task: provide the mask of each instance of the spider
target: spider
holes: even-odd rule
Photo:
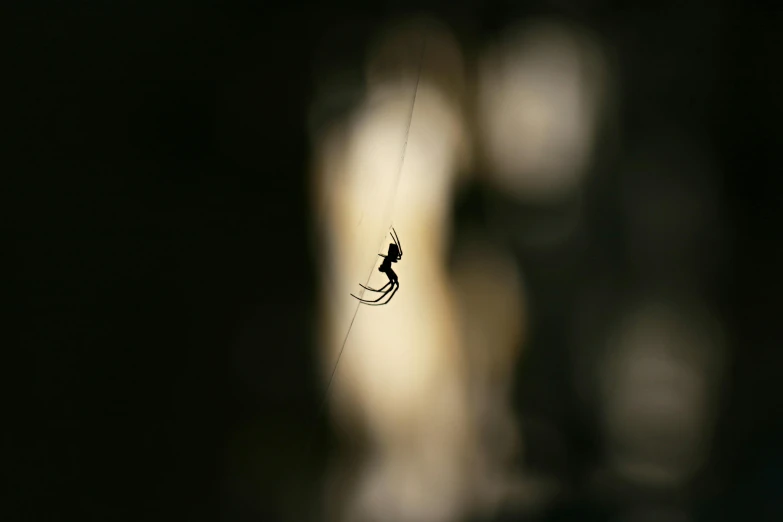
[[[362,303],[374,306],[384,305],[389,303],[400,286],[397,274],[391,269],[391,263],[395,263],[402,259],[402,250],[400,242],[395,230],[392,227],[392,238],[395,243],[389,244],[387,255],[377,254],[384,259],[378,269],[381,272],[386,274],[390,281],[380,289],[374,289],[360,284],[361,288],[374,292],[383,293],[377,300],[364,300],[352,294],[350,295]],[[378,302],[386,297],[391,291],[391,294],[385,302],[380,303]],[[387,287],[389,289],[384,291]]]

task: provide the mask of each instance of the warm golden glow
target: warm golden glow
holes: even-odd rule
[[[527,322],[522,275],[512,255],[479,234],[456,245],[457,259],[450,273],[446,256],[451,237],[453,195],[461,174],[471,163],[477,141],[483,145],[490,179],[519,197],[547,197],[573,188],[587,167],[602,85],[595,45],[564,28],[538,27],[488,53],[478,73],[480,133],[469,133],[467,93],[474,92],[455,39],[440,25],[412,23],[387,30],[372,50],[366,70],[366,95],[347,118],[321,129],[315,137],[314,193],[321,244],[330,257],[322,265],[321,342],[324,378],[329,378],[358,305],[349,295],[370,277],[369,286],[384,286],[387,277],[377,271],[378,256],[389,244],[388,226],[393,223],[403,244],[404,258],[394,269],[400,277],[400,290],[386,307],[359,307],[334,380],[329,407],[337,432],[345,436],[346,452],[337,462],[328,490],[329,514],[335,521],[456,522],[471,514],[487,515],[506,503],[539,504],[546,497],[540,485],[522,479],[510,464],[523,446],[509,398]],[[417,73],[425,34],[427,43],[417,89]]]

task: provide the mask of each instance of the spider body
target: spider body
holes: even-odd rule
[[[391,267],[391,263],[397,263],[401,258],[401,254],[399,249],[396,244],[393,243],[389,245],[387,256],[381,256],[384,257],[384,260],[379,267],[378,270],[396,279],[396,276],[393,271]]]
[[[402,257],[402,251],[400,242],[393,228],[392,231],[392,238],[394,243],[390,244],[387,251],[387,255],[377,254],[384,259],[378,269],[379,271],[387,275],[389,282],[380,289],[374,289],[363,285],[359,285],[364,289],[382,294],[375,300],[366,300],[352,294],[351,295],[362,303],[374,306],[384,305],[389,303],[399,287],[398,277],[391,267],[391,264],[400,261]],[[388,296],[387,301],[379,302]]]

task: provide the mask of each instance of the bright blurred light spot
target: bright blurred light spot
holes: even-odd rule
[[[358,464],[348,459],[339,462],[336,478],[347,472],[352,478],[331,483],[337,520],[386,520],[404,522],[444,522],[458,518],[470,502],[468,485],[472,438],[458,328],[446,274],[445,253],[449,232],[450,195],[464,144],[464,128],[457,92],[462,81],[459,49],[441,29],[430,30],[404,158],[403,151],[414,96],[424,27],[416,24],[400,26],[383,36],[368,64],[366,96],[348,119],[325,130],[317,139],[315,183],[321,241],[329,257],[321,275],[325,290],[322,304],[324,373],[328,378],[358,305],[347,293],[361,289],[371,268],[369,286],[379,287],[386,283],[386,277],[377,271],[378,253],[388,246],[387,226],[393,221],[403,246],[404,259],[394,267],[400,278],[400,289],[389,306],[360,308],[335,377],[330,402],[335,423],[359,452]],[[450,70],[443,70],[443,63],[454,65]]]
[[[520,448],[509,396],[524,325],[521,282],[513,258],[479,241],[462,245],[454,279],[450,277],[447,262],[453,193],[457,177],[470,158],[470,141],[463,113],[465,82],[461,53],[454,39],[442,27],[413,24],[396,27],[385,33],[370,55],[365,96],[347,118],[321,129],[314,138],[316,148],[313,184],[322,260],[319,264],[324,290],[321,311],[324,374],[328,379],[358,304],[347,294],[365,283],[371,267],[369,286],[381,287],[387,279],[377,271],[378,253],[388,245],[387,227],[392,220],[403,244],[404,258],[394,268],[400,279],[400,289],[389,306],[360,308],[347,341],[333,385],[330,403],[334,423],[349,447],[337,465],[329,490],[333,518],[340,521],[451,522],[473,513],[487,513],[511,498],[539,501],[538,490],[519,486],[523,482],[511,472],[512,460]],[[400,169],[425,31],[426,49],[404,160]],[[359,458],[348,458],[353,450]]]
[[[519,198],[530,200],[550,200],[576,189],[587,168],[603,103],[608,79],[606,62],[597,42],[590,37],[563,25],[541,22],[512,28],[497,46],[481,61],[479,85],[478,113],[485,158],[492,181]]]
[[[602,396],[604,428],[615,471],[625,479],[641,483],[678,486],[688,479],[701,463],[707,452],[717,393],[717,384],[723,362],[723,341],[721,331],[705,312],[664,302],[656,303],[644,304],[625,318],[610,343],[602,381]]]

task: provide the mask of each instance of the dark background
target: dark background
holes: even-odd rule
[[[167,1],[153,8],[94,2],[43,2],[14,9],[5,84],[12,89],[4,104],[11,114],[2,203],[9,308],[6,351],[5,469],[10,473],[2,520],[283,520],[282,509],[300,495],[304,504],[326,447],[318,441],[310,458],[305,450],[313,434],[326,434],[325,421],[316,415],[319,402],[311,346],[316,281],[306,191],[309,144],[305,122],[315,66],[360,65],[363,46],[385,19],[414,7],[411,3],[290,5],[284,11],[261,7],[262,3],[228,2],[209,8]],[[731,364],[706,484],[695,496],[703,520],[773,520],[783,497],[779,320],[781,180],[775,156],[781,112],[777,57],[780,25],[772,13],[735,3],[701,9],[613,5],[609,2],[530,2],[474,2],[430,2],[429,10],[451,25],[463,42],[480,43],[516,15],[553,12],[588,25],[615,47],[623,86],[623,131],[631,142],[650,118],[667,117],[708,137],[718,150],[731,252],[710,296],[722,311],[732,342]],[[570,456],[562,475],[576,485],[596,452],[592,429],[575,410],[565,418]],[[607,518],[612,510],[580,495],[558,504],[549,517]],[[567,389],[556,400],[571,405]]]

